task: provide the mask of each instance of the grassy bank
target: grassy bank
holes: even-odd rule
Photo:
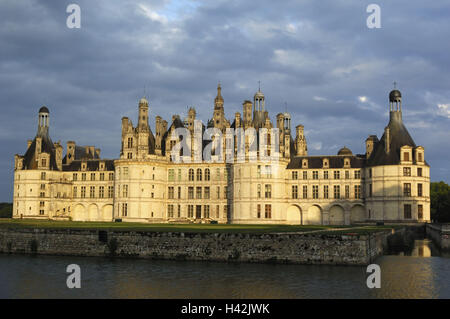
[[[357,233],[378,231],[382,229],[394,228],[391,226],[335,226],[297,225],[247,225],[201,224],[152,224],[132,223],[124,222],[120,223],[108,222],[87,222],[36,220],[29,219],[0,219],[0,228],[39,228],[62,229],[81,229],[104,230],[131,231],[171,232],[182,232],[229,233],[266,233],[289,232],[299,232],[322,231],[327,234],[330,231],[334,233],[340,231],[335,228],[342,228],[342,233]]]

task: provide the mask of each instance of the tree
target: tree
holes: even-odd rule
[[[450,223],[450,186],[442,181],[440,182],[432,182],[430,188],[431,210],[431,219],[436,222],[445,223]]]

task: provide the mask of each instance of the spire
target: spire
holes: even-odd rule
[[[219,108],[223,107],[224,101],[224,100],[221,94],[221,85],[219,81],[217,89],[217,95],[215,99],[215,108]]]

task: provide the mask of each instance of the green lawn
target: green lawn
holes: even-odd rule
[[[217,224],[150,224],[121,222],[117,223],[113,222],[86,222],[64,221],[32,220],[34,219],[0,219],[0,228],[25,228],[80,229],[122,230],[127,231],[143,231],[166,232],[206,232],[213,233],[217,232],[222,233],[263,233],[286,232],[301,232],[321,230],[325,231],[331,228],[348,228],[352,226],[318,226],[308,225],[302,226],[280,225],[239,225]],[[372,227],[370,228],[378,229],[378,227]],[[355,231],[359,228],[354,227]],[[344,232],[353,232],[353,230]]]

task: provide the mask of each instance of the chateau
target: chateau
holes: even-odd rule
[[[354,154],[345,146],[335,155],[309,156],[303,125],[295,126],[295,132],[291,131],[291,117],[287,112],[276,115],[275,127],[266,109],[264,95],[259,89],[252,101],[243,101],[243,114],[237,112],[231,121],[225,118],[224,101],[219,84],[215,100],[212,119],[205,126],[196,121],[196,111],[191,107],[185,120],[174,114],[170,123],[156,115],[154,134],[149,124],[149,103],[145,97],[139,101],[137,126],[127,117],[122,118],[122,136],[120,157],[114,160],[100,158],[100,149],[90,146],[80,146],[72,141],[67,142],[65,156],[62,144],[52,142],[49,133],[49,109],[44,106],[39,111],[37,136],[29,141],[24,156],[15,155],[13,218],[28,218],[85,221],[112,221],[162,223],[206,223],[211,222],[253,224],[302,224],[345,225],[362,222],[428,222],[430,218],[430,170],[425,158],[424,148],[415,144],[402,121],[402,99],[400,91],[394,89],[389,95],[389,121],[381,138],[371,134],[365,141],[365,154]],[[255,130],[257,138],[252,140],[245,135],[240,153],[236,136],[227,134],[231,130]],[[200,154],[200,161],[185,159],[196,156],[176,151],[176,145],[182,141],[196,154]],[[195,143],[209,129],[220,133],[221,144],[214,138]],[[201,151],[215,142],[211,161],[201,157]],[[181,139],[174,131],[181,128],[190,132],[190,139]],[[277,160],[265,160],[260,154],[277,155]],[[181,154],[183,161],[173,161],[173,152]],[[231,153],[236,157],[231,161],[224,158]]]

